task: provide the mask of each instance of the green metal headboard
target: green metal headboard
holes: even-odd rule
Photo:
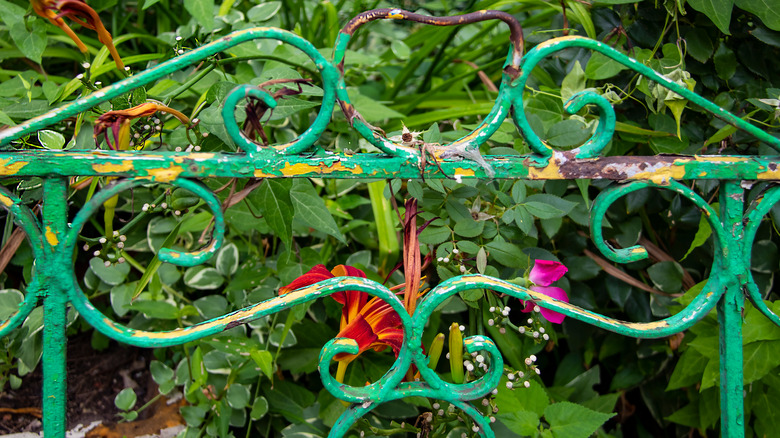
[[[524,53],[522,29],[512,16],[499,11],[482,11],[454,17],[428,17],[396,9],[368,11],[353,18],[339,34],[332,61],[324,58],[309,42],[288,31],[272,28],[254,28],[233,33],[0,133],[0,176],[43,177],[44,197],[40,221],[18,196],[0,187],[0,201],[26,233],[36,260],[33,278],[19,310],[0,325],[0,337],[19,327],[41,299],[43,303],[44,434],[48,437],[65,436],[66,376],[66,315],[68,302],[99,332],[117,341],[141,347],[173,346],[210,336],[230,328],[342,290],[359,290],[382,298],[399,314],[404,326],[404,345],[394,365],[381,379],[363,388],[337,383],[327,370],[335,354],[358,352],[355,341],[336,338],[322,348],[319,370],[325,387],[337,398],[352,403],[332,429],[330,436],[341,437],[359,418],[382,403],[413,395],[447,400],[472,417],[482,437],[494,437],[489,420],[469,403],[496,388],[503,370],[503,359],[492,339],[476,335],[463,340],[467,352],[486,351],[492,367],[478,380],[458,385],[443,381],[428,365],[428,360],[420,345],[425,322],[444,300],[462,290],[483,288],[514,296],[595,326],[634,338],[660,338],[684,331],[717,307],[720,336],[721,431],[724,437],[744,437],[742,315],[745,297],[773,323],[780,325],[780,318],[766,307],[750,272],[751,250],[760,221],[780,198],[780,187],[771,187],[745,211],[742,180],[780,180],[780,161],[777,157],[745,156],[598,156],[612,138],[616,123],[611,103],[591,90],[575,94],[563,108],[572,115],[589,104],[598,107],[598,126],[589,140],[573,151],[555,151],[534,133],[523,113],[523,92],[534,66],[542,59],[566,48],[579,47],[596,51],[645,76],[780,151],[780,140],[606,45],[580,36],[551,39]],[[591,212],[591,232],[596,245],[609,260],[623,264],[648,257],[642,246],[615,250],[602,238],[602,223],[608,207],[621,197],[647,187],[670,190],[693,202],[703,213],[714,233],[714,260],[710,277],[700,294],[678,314],[649,324],[624,322],[565,303],[529,289],[483,275],[463,275],[446,280],[428,292],[411,316],[396,295],[383,285],[366,279],[343,277],[331,279],[186,328],[162,332],[137,331],[104,317],[81,290],[73,270],[73,254],[81,229],[106,201],[119,193],[145,183],[167,183],[188,190],[203,199],[214,215],[215,225],[210,245],[189,254],[162,248],[159,259],[180,266],[196,266],[213,256],[223,243],[225,223],[219,200],[198,180],[211,177],[415,179],[421,178],[491,178],[539,180],[599,179],[616,181],[595,199]],[[323,100],[317,117],[305,132],[289,143],[262,147],[243,136],[233,111],[247,95],[262,100],[272,109],[276,104],[272,96],[256,87],[238,86],[225,99],[222,114],[227,132],[243,153],[210,153],[83,150],[58,152],[43,150],[10,151],[15,141],[241,43],[256,39],[273,39],[294,46],[311,58],[322,76]],[[497,19],[509,25],[511,33],[499,94],[490,113],[474,131],[450,144],[415,147],[387,138],[381,130],[368,124],[349,101],[344,80],[344,59],[350,39],[361,25],[377,19],[409,20],[434,25],[450,25]],[[355,131],[382,152],[373,154],[309,153],[328,125],[337,102]],[[480,155],[479,149],[509,116],[514,122],[534,153],[522,156]],[[111,176],[119,180],[102,189],[69,221],[67,206],[67,176]],[[720,180],[720,211],[714,211],[702,197],[680,182],[701,179]],[[412,364],[420,371],[421,381],[402,382]],[[422,166],[427,155],[435,157],[438,166]]]

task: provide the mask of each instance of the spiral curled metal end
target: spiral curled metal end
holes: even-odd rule
[[[249,97],[252,97],[260,100],[271,109],[276,108],[277,103],[270,94],[254,86],[246,84],[243,84],[236,87],[228,93],[224,101],[221,113],[228,134],[238,147],[248,154],[254,154],[260,152],[275,152],[275,148],[263,148],[245,135],[239,126],[236,120],[235,111],[238,107],[240,101]]]

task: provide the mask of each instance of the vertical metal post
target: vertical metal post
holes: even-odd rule
[[[717,309],[720,334],[719,350],[720,354],[720,393],[721,415],[721,436],[725,438],[740,438],[745,436],[744,423],[742,315],[744,303],[743,285],[745,281],[745,261],[742,256],[743,220],[744,205],[743,194],[739,181],[724,181],[721,186],[720,199],[720,214],[728,236],[728,242],[723,242],[724,254],[719,255],[723,258],[723,272],[726,289],[718,304]]]
[[[67,396],[66,376],[67,316],[67,305],[68,301],[65,277],[69,273],[70,260],[59,260],[62,256],[58,250],[58,243],[63,240],[67,224],[67,205],[66,178],[46,178],[43,185],[44,191],[42,220],[44,239],[44,260],[36,260],[36,268],[41,274],[45,291],[43,297],[44,316],[42,365],[43,369],[43,421],[44,437],[64,437],[66,430]]]

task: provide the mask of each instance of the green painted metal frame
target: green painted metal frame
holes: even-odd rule
[[[151,68],[0,133],[0,176],[44,177],[44,203],[40,220],[17,196],[0,187],[0,201],[26,233],[36,259],[34,277],[17,312],[0,325],[0,337],[19,327],[41,299],[44,307],[44,435],[56,437],[65,435],[65,323],[68,303],[98,331],[123,343],[145,347],[173,346],[206,337],[235,326],[342,290],[360,290],[382,298],[402,316],[405,344],[392,368],[378,381],[364,387],[350,387],[336,382],[327,370],[335,354],[357,352],[355,341],[336,338],[323,347],[319,369],[324,386],[338,398],[352,403],[329,434],[342,437],[355,421],[381,403],[416,395],[450,401],[472,417],[482,437],[494,437],[489,421],[469,403],[496,388],[504,365],[500,352],[490,339],[478,335],[463,340],[467,351],[481,351],[490,357],[491,369],[478,380],[458,385],[445,382],[430,367],[420,346],[424,325],[438,305],[458,291],[479,288],[490,289],[539,304],[594,326],[636,338],[660,338],[683,331],[717,307],[720,326],[721,428],[724,437],[744,437],[741,315],[746,297],[769,319],[780,326],[780,318],[765,306],[750,272],[751,249],[760,221],[780,199],[780,187],[772,187],[745,209],[742,180],[780,180],[780,158],[751,156],[687,156],[599,157],[615,131],[615,113],[606,99],[591,91],[575,94],[563,108],[572,115],[587,105],[596,105],[600,118],[593,136],[579,148],[564,152],[553,150],[532,131],[522,111],[524,88],[534,66],[545,57],[566,48],[579,47],[597,51],[669,89],[779,151],[780,140],[600,42],[578,37],[552,38],[524,54],[522,31],[512,16],[498,11],[484,11],[453,17],[428,17],[392,8],[358,14],[339,34],[333,60],[325,60],[312,44],[290,32],[273,28],[255,28],[237,32]],[[161,260],[185,267],[205,262],[223,243],[225,225],[219,201],[198,179],[212,177],[421,178],[429,178],[507,178],[541,180],[590,178],[618,181],[598,195],[591,210],[591,229],[595,244],[613,262],[626,263],[648,257],[642,246],[615,250],[602,239],[602,222],[610,205],[625,194],[648,187],[676,192],[699,207],[714,232],[714,259],[711,277],[695,300],[675,316],[649,323],[634,323],[615,320],[495,278],[479,275],[459,276],[440,283],[425,296],[411,316],[395,294],[382,285],[366,279],[338,277],[190,327],[164,332],[135,331],[107,318],[88,301],[73,272],[73,256],[78,234],[86,222],[110,197],[141,184],[166,183],[185,188],[200,196],[215,215],[215,229],[209,246],[190,254],[164,249],[158,253]],[[323,94],[320,112],[309,129],[292,142],[262,148],[242,135],[234,116],[235,109],[248,94],[275,106],[273,98],[260,89],[240,85],[227,96],[222,113],[226,129],[242,153],[176,153],[132,151],[8,151],[17,140],[243,42],[261,38],[278,40],[301,50],[313,60],[322,77]],[[342,65],[350,38],[360,26],[377,19],[409,20],[434,25],[453,25],[499,18],[512,30],[500,90],[493,108],[478,129],[450,144],[413,147],[392,140],[366,122],[348,100]],[[327,127],[336,102],[357,132],[383,152],[379,154],[308,153]],[[505,118],[510,116],[534,153],[526,156],[481,156],[478,148],[488,140]],[[87,175],[121,177],[118,181],[102,189],[68,222],[66,177]],[[719,213],[680,180],[721,179]],[[420,370],[420,382],[402,381],[412,363]],[[439,166],[423,166],[422,154],[433,154]]]

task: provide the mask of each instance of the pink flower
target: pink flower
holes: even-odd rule
[[[564,290],[558,287],[549,286],[554,282],[560,279],[568,270],[564,265],[559,262],[544,260],[535,260],[535,263],[529,275],[529,279],[533,284],[530,289],[560,301],[569,302],[568,296]],[[542,307],[541,312],[545,319],[553,323],[561,324],[565,315]],[[531,300],[523,302],[525,305],[522,311],[527,313],[532,312],[536,304]]]

